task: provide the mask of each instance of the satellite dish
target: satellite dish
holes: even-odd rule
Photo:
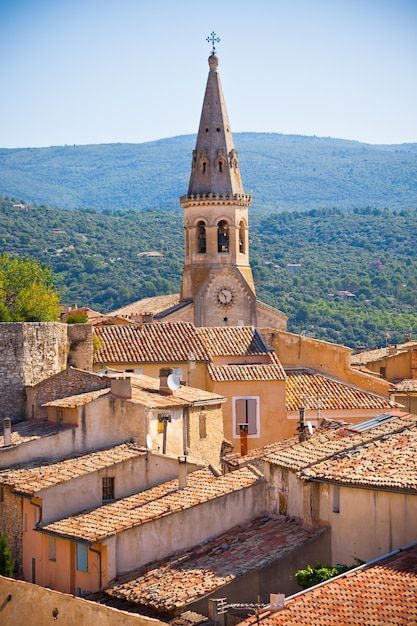
[[[174,374],[170,374],[167,379],[167,384],[169,389],[174,392],[180,388],[181,384],[180,378],[176,375]]]
[[[307,428],[310,436],[313,435],[313,427],[310,421],[308,421],[307,424]]]
[[[148,449],[152,449],[152,438],[150,434],[148,433],[146,436],[146,445]]]

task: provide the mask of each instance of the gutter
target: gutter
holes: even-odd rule
[[[358,488],[370,490],[374,491],[377,490],[393,493],[398,493],[412,495],[417,495],[417,490],[413,489],[389,487],[382,485],[366,485],[359,483],[346,482],[335,479],[318,478],[301,475],[297,477],[306,482],[315,482],[322,483],[339,485],[343,487],[352,488]]]

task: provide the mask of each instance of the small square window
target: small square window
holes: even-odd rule
[[[114,500],[114,477],[103,477],[102,480],[102,498],[103,502]]]
[[[88,571],[88,545],[78,542],[76,544],[76,567],[77,571],[86,572]]]
[[[56,539],[57,538],[49,536],[51,537],[48,537],[48,560],[52,561],[56,561]]]

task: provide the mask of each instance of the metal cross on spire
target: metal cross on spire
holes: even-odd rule
[[[206,39],[206,41],[212,44],[212,55],[215,55],[216,51],[215,44],[220,42],[221,41],[220,39],[214,31],[212,31],[212,33]]]

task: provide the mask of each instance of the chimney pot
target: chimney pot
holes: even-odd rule
[[[178,477],[179,489],[181,489],[187,487],[187,460],[185,456],[179,456],[178,459]]]
[[[11,419],[9,418],[4,418],[3,421],[3,425],[4,443],[4,447],[12,445],[11,444]]]

